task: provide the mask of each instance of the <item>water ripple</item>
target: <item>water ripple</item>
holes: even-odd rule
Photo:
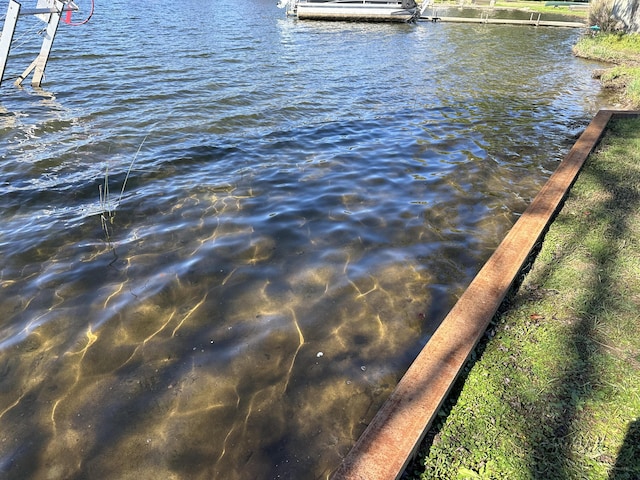
[[[170,15],[154,1],[130,5],[117,0],[83,28],[61,26],[47,70],[46,90],[5,85],[0,110],[0,206],[0,319],[0,475],[4,478],[145,477],[178,478],[326,478],[342,458],[461,292],[553,170],[600,101],[589,71],[595,66],[571,56],[570,47],[580,32],[558,29],[431,24],[405,25],[305,22],[284,18],[273,1],[188,2]],[[34,26],[26,22],[8,66],[7,78],[17,76],[38,49],[38,38],[29,39]]]

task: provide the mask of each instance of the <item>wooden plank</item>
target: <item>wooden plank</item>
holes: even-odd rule
[[[533,201],[474,279],[415,360],[392,393],[332,477],[333,480],[390,480],[399,478],[416,450],[472,351],[483,334],[534,246],[558,209],[584,162],[597,143],[614,112],[601,109]]]

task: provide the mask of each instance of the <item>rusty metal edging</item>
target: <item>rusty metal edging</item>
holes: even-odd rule
[[[482,336],[534,246],[553,217],[588,156],[597,144],[612,116],[638,115],[639,112],[600,110],[532,202],[485,264],[414,361],[384,404],[333,475],[331,480],[392,480],[400,477],[419,445],[473,349]]]

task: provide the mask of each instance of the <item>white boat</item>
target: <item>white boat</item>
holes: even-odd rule
[[[279,0],[278,7],[286,9],[286,13],[299,19],[314,20],[368,21],[381,22],[410,22],[416,20],[420,13],[414,0]]]

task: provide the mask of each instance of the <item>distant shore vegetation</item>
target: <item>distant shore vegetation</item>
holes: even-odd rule
[[[438,6],[455,6],[471,8],[485,8],[508,9],[565,15],[584,19],[586,23],[585,34],[573,48],[573,53],[579,57],[609,63],[611,67],[599,69],[594,72],[594,77],[600,80],[603,88],[612,94],[616,107],[636,110],[640,109],[640,34],[625,31],[624,26],[613,16],[612,0],[593,0],[589,2],[567,2],[543,0],[535,1],[475,0],[429,0]]]
[[[430,0],[435,6],[450,6],[476,8],[490,8],[510,10],[520,10],[530,12],[556,14],[586,19],[589,11],[589,2],[570,2],[539,0],[528,1],[516,0],[452,0]]]
[[[594,76],[600,80],[604,89],[609,90],[615,94],[620,107],[635,110],[640,109],[640,35],[635,33],[611,32],[600,31],[596,34],[582,37],[573,48],[573,52],[576,56],[589,59],[610,63],[612,67],[595,70]]]

